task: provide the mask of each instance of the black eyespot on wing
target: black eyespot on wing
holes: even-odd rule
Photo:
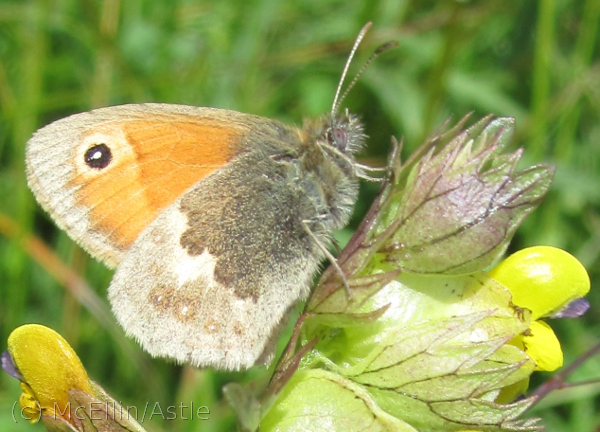
[[[96,144],[88,149],[85,153],[84,158],[86,164],[90,167],[96,169],[102,169],[108,166],[112,159],[112,154],[110,148],[105,144]]]

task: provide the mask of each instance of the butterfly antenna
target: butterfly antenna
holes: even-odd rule
[[[356,39],[347,60],[345,65],[337,87],[332,107],[332,115],[336,113],[343,98],[339,101],[339,96],[349,68],[353,58],[356,52],[358,47],[366,34],[371,27],[373,22],[369,22],[363,26]]]
[[[336,112],[339,107],[348,94],[349,93],[370,64],[382,53],[387,50],[398,46],[398,42],[394,41],[391,41],[384,44],[377,48],[361,68],[357,73],[346,89],[342,95],[339,99],[338,106],[334,107],[336,108],[334,112]]]

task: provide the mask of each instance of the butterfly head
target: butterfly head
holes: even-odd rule
[[[363,132],[363,124],[356,115],[351,114],[346,109],[342,115],[338,114],[331,116],[325,131],[325,140],[327,144],[333,147],[342,153],[350,156],[355,154],[361,150],[364,144],[366,137]]]
[[[366,136],[363,131],[363,126],[358,116],[352,114],[346,109],[343,114],[338,114],[332,115],[328,114],[316,119],[306,120],[303,129],[307,134],[308,142],[313,142],[316,147],[320,149],[318,153],[338,166],[343,172],[352,177],[354,176],[355,154],[359,152],[364,146],[366,140]]]

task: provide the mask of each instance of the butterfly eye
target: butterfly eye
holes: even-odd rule
[[[345,129],[338,127],[333,127],[330,132],[331,139],[340,151],[345,151],[347,143],[347,134]]]
[[[102,169],[108,166],[112,159],[112,154],[110,148],[105,144],[96,144],[87,150],[84,156],[85,163],[90,167],[96,169]]]

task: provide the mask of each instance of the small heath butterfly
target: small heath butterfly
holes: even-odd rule
[[[370,26],[369,22],[359,34],[342,75],[331,114],[305,122],[302,128],[291,127],[270,119],[226,110],[165,104],[142,104],[108,107],[66,117],[38,130],[26,145],[27,182],[42,207],[51,214],[57,224],[92,255],[116,270],[107,293],[114,313],[127,334],[136,338],[148,353],[195,365],[237,370],[272,361],[275,342],[287,311],[299,300],[307,298],[311,282],[323,257],[337,264],[326,248],[331,244],[332,232],[346,225],[358,194],[358,180],[368,168],[355,163],[354,157],[365,141],[362,123],[348,112],[338,114],[340,89],[353,54]]]

